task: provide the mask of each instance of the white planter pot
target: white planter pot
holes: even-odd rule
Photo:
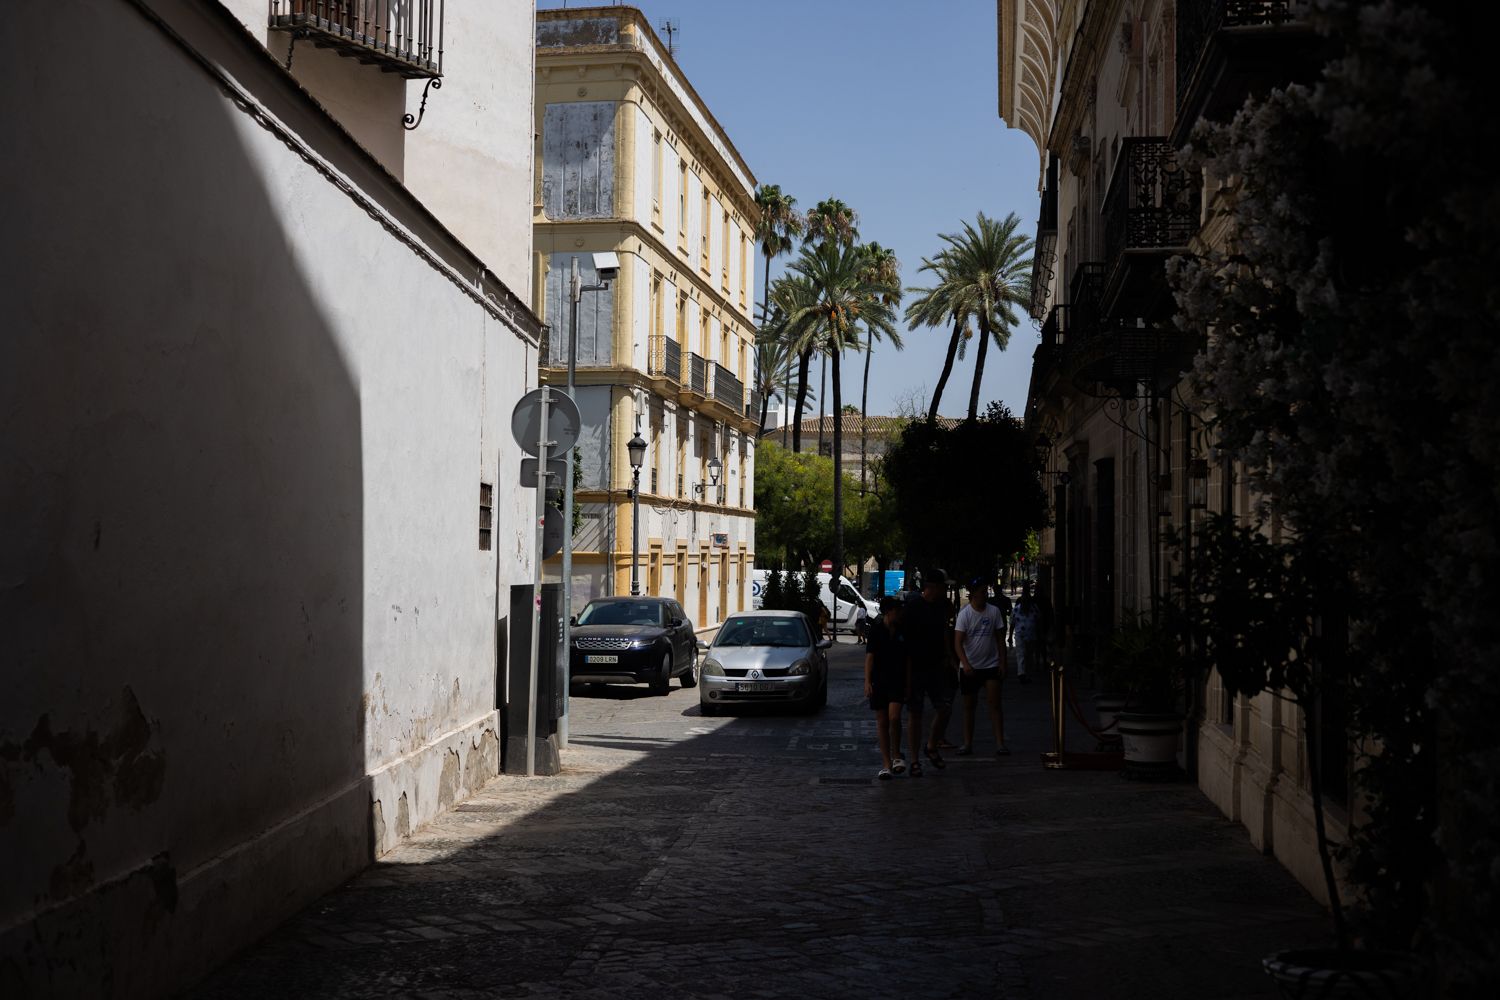
[[[1120,712],[1117,727],[1122,739],[1126,764],[1140,769],[1167,770],[1176,768],[1176,753],[1182,726],[1182,716],[1175,713],[1148,713]]]
[[[1118,738],[1118,730],[1114,727],[1116,723],[1118,714],[1123,710],[1127,702],[1127,696],[1115,694],[1097,694],[1092,697],[1098,719],[1098,730],[1110,737]]]

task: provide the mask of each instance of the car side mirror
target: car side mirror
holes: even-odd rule
[[[678,628],[682,627],[684,623],[683,619],[673,617],[669,623],[671,628]]]
[[[710,648],[708,643],[702,640],[698,640],[696,643],[697,650],[701,652],[707,652]]]
[[[815,648],[822,649],[829,649],[833,644],[833,639],[825,638],[818,641]]]
[[[577,616],[570,616],[569,621],[569,625],[576,627],[578,623],[577,622]]]

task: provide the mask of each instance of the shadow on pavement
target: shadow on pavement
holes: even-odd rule
[[[1188,783],[1139,785],[1111,773],[1046,771],[1038,764],[1048,726],[1045,684],[1008,689],[1008,734],[1015,756],[997,762],[983,734],[975,754],[919,778],[877,782],[873,719],[862,703],[861,649],[836,650],[828,708],[818,716],[695,717],[695,689],[637,703],[576,703],[564,773],[550,778],[502,778],[200,987],[197,997],[258,997],[274,992],[327,996],[558,997],[893,997],[1184,998],[1274,996],[1258,960],[1274,948],[1326,941],[1320,907]]]

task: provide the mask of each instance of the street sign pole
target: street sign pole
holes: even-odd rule
[[[548,388],[543,384],[540,393],[540,414],[537,447],[538,468],[539,472],[536,495],[535,555],[533,601],[533,621],[531,630],[528,699],[528,722],[526,744],[526,776],[531,777],[535,775],[539,659],[542,623],[542,604],[540,588],[542,584],[545,543],[544,534],[546,507],[546,475],[549,440],[549,413],[550,397]]]
[[[574,503],[573,491],[574,471],[574,447],[566,449],[565,474],[562,482],[564,539],[562,555],[562,639],[565,664],[570,663],[571,653],[572,575]],[[576,371],[579,309],[582,287],[577,255],[572,257],[569,279],[570,325],[568,345],[567,394],[576,402]],[[568,744],[570,701],[570,684],[563,684],[562,715],[558,722],[558,744],[565,748]]]

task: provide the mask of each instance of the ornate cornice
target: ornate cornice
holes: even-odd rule
[[[999,84],[999,116],[1009,126],[1022,131],[1032,138],[1044,168],[1047,137],[1051,123],[1059,46],[1058,30],[1061,0],[997,0]]]

